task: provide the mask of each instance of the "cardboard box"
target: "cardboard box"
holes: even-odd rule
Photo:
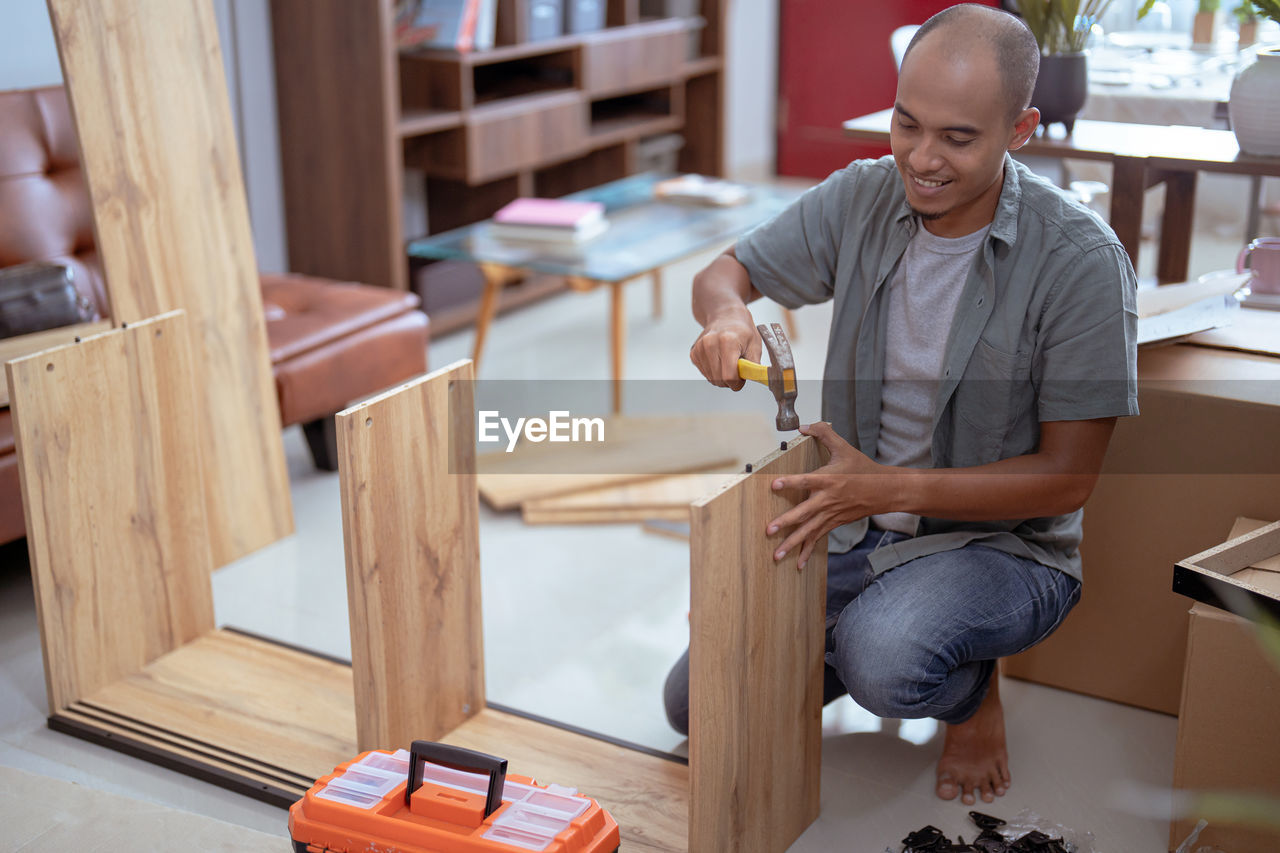
[[[1280,519],[1280,357],[1184,343],[1139,351],[1140,417],[1119,420],[1100,479],[1085,508],[1082,600],[1056,633],[1037,647],[1002,662],[1007,675],[1170,714],[1179,713],[1187,633],[1187,600],[1172,592],[1172,572],[1176,562],[1219,541],[1237,516]],[[1280,346],[1280,312],[1241,311],[1262,316]],[[1231,341],[1230,328],[1213,333]]]
[[[1174,788],[1183,791],[1245,792],[1272,796],[1280,813],[1280,729],[1275,724],[1276,709],[1280,707],[1280,661],[1268,658],[1258,640],[1253,623],[1201,602],[1191,608],[1175,761]],[[1214,822],[1212,817],[1204,815],[1210,822],[1199,838],[1195,847],[1210,845],[1234,853],[1273,853],[1280,848],[1280,834]],[[1191,832],[1201,815],[1194,812],[1171,823],[1169,850],[1173,850]],[[1280,595],[1280,572],[1260,569],[1250,571],[1247,582]],[[1230,534],[1232,539],[1263,523],[1240,521]]]

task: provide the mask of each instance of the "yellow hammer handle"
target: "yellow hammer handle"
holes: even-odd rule
[[[744,379],[758,382],[767,386],[768,384],[768,368],[764,365],[759,364],[743,358],[739,358],[738,363],[738,371],[739,377]]]

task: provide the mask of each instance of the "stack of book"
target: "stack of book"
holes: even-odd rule
[[[604,205],[599,202],[533,198],[519,198],[497,211],[489,228],[489,235],[504,240],[556,244],[579,244],[598,236],[608,228],[608,222],[604,215]]]
[[[751,195],[748,186],[695,174],[686,174],[678,177],[661,181],[654,188],[654,196],[661,200],[722,207],[732,206],[746,202]]]

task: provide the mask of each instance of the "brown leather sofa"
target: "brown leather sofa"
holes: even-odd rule
[[[261,281],[269,348],[283,425],[302,424],[316,465],[329,471],[337,468],[332,415],[353,401],[425,371],[428,323],[415,294],[298,275],[263,275]],[[37,260],[50,260],[70,266],[78,288],[104,317],[109,306],[94,238],[92,215],[86,184],[80,168],[78,145],[64,90],[60,86],[38,89],[0,92],[0,268]],[[22,537],[25,531],[11,419],[7,408],[0,408],[0,544]]]

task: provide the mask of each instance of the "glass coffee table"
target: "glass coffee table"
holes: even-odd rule
[[[598,237],[577,245],[549,245],[500,239],[492,235],[489,220],[410,242],[407,252],[413,258],[433,260],[462,260],[476,263],[484,276],[485,287],[477,320],[473,356],[477,369],[501,288],[531,272],[563,276],[571,290],[586,291],[607,285],[611,288],[610,329],[614,412],[620,411],[626,326],[622,286],[642,276],[653,278],[655,313],[660,312],[661,268],[738,236],[775,215],[798,197],[800,190],[749,184],[749,199],[731,207],[718,207],[654,199],[653,188],[659,181],[672,176],[644,173],[569,195],[567,199],[604,202],[610,228]]]

